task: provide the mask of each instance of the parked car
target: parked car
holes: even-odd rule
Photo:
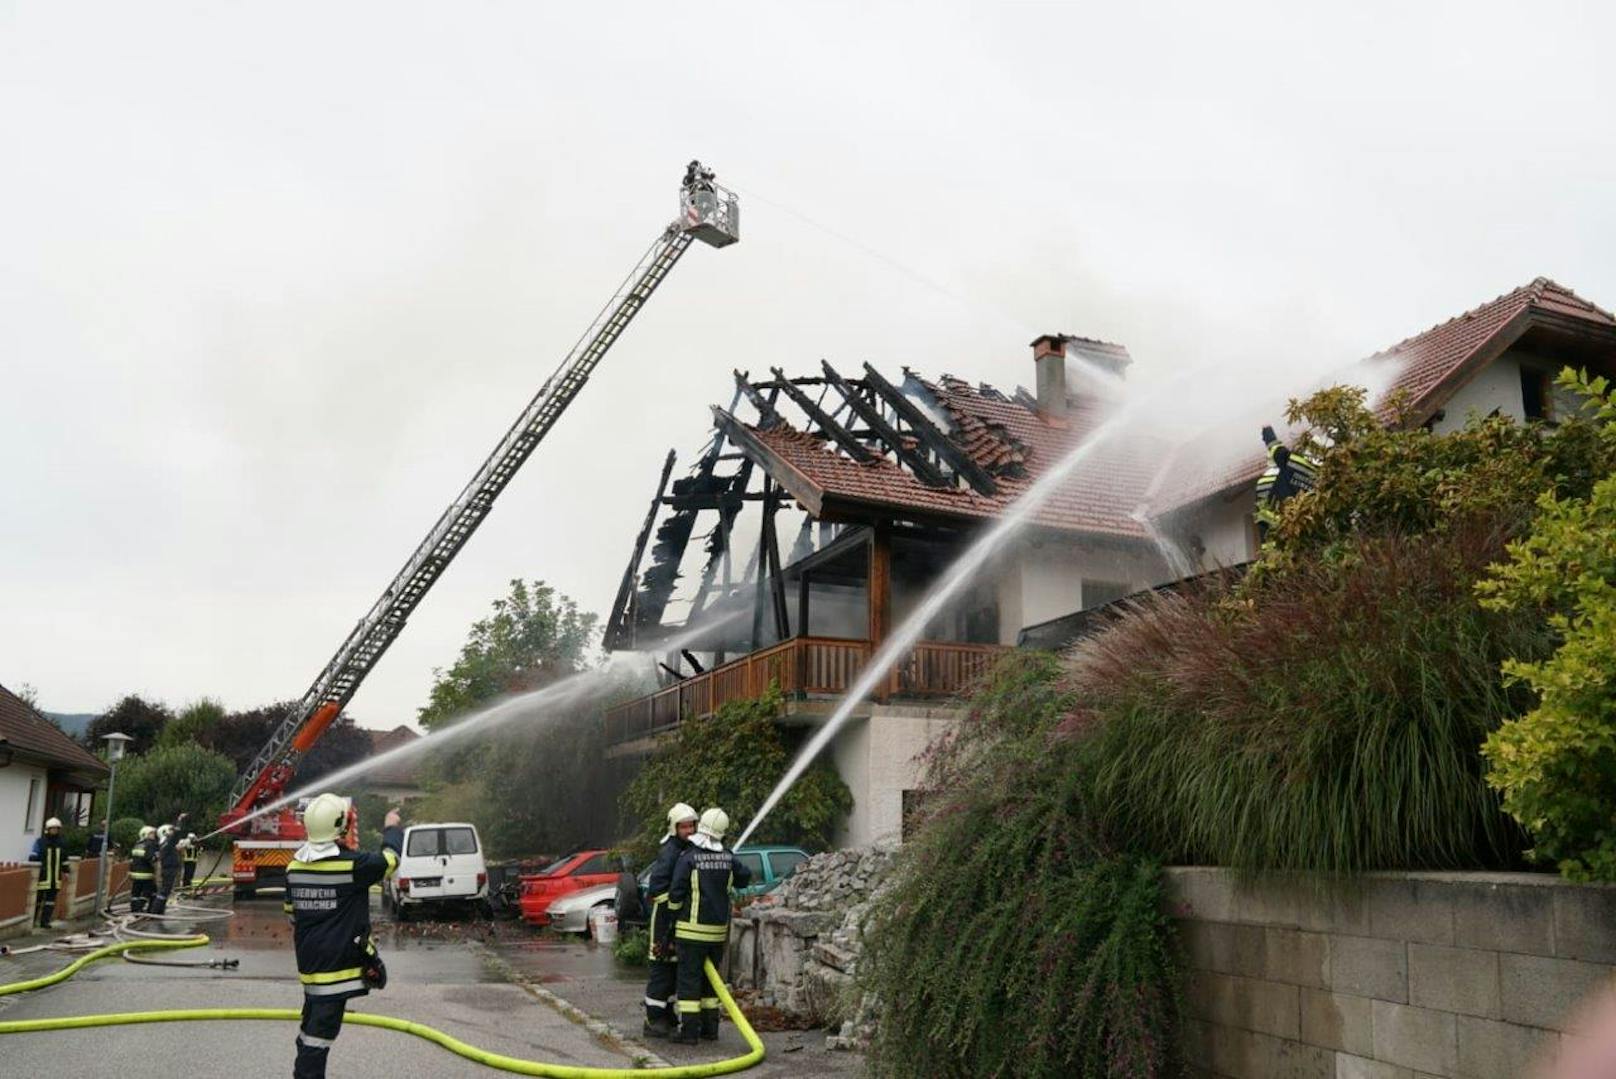
[[[384,908],[392,911],[401,923],[426,906],[478,903],[486,901],[488,876],[479,835],[472,824],[461,822],[410,825],[404,830],[402,855],[393,875],[385,880],[382,900]]]
[[[614,885],[622,868],[619,858],[604,850],[587,850],[568,855],[535,874],[522,876],[519,903],[523,920],[532,925],[545,926],[549,924],[549,908],[557,899],[574,891],[605,885]]]
[[[552,902],[548,910],[548,925],[559,932],[589,934],[589,915],[595,910],[618,909],[620,928],[645,924],[647,903],[645,892],[651,867],[647,867],[635,878],[622,874],[611,883],[573,891]],[[735,890],[738,897],[749,897],[763,894],[776,887],[809,856],[805,851],[794,847],[749,845],[736,851],[736,858],[752,871],[753,883],[746,888]],[[626,890],[630,882],[634,884],[633,911],[627,911],[631,898]]]

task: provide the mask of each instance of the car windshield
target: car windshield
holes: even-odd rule
[[[408,837],[406,852],[407,856],[436,856],[439,852],[439,842],[440,830],[435,828],[414,829]]]
[[[471,828],[445,828],[444,833],[444,842],[447,849],[446,853],[451,855],[474,854],[478,851],[476,836]]]
[[[553,874],[561,868],[573,858],[572,854],[558,859],[537,872],[537,875],[541,876]]]

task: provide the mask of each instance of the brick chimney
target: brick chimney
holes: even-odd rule
[[[1068,385],[1067,366],[1069,358],[1088,365],[1107,376],[1121,379],[1132,360],[1124,346],[1068,334],[1046,334],[1035,339],[1032,344],[1036,374],[1036,400],[1039,413],[1052,418],[1064,418],[1068,413],[1071,390]],[[1091,376],[1088,380],[1091,390],[1101,396],[1106,396],[1108,387],[1094,383],[1106,381]],[[1079,383],[1084,382],[1080,367]]]

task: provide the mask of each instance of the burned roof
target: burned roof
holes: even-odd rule
[[[0,736],[17,752],[42,761],[49,766],[69,770],[98,780],[109,772],[109,767],[19,697],[0,686]]]

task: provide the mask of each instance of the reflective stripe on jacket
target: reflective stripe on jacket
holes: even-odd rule
[[[131,880],[153,880],[155,872],[152,857],[147,845],[147,841],[139,841],[130,849],[130,871],[129,875]]]
[[[39,863],[41,867],[36,886],[37,890],[54,890],[60,888],[66,867],[65,854],[59,837],[53,841],[45,836],[36,840],[28,861]]]
[[[670,909],[675,915],[674,934],[677,939],[721,944],[726,942],[732,909],[730,891],[731,887],[746,887],[751,881],[751,872],[726,849],[711,850],[693,845],[681,855],[674,871],[668,899]]]
[[[369,911],[369,888],[391,874],[398,864],[403,830],[391,827],[384,834],[380,852],[353,852],[340,848],[331,856],[308,862],[293,861],[287,866],[285,908],[294,919],[294,941],[299,977],[307,997],[350,997],[368,992],[361,975],[363,964],[374,954]]]

